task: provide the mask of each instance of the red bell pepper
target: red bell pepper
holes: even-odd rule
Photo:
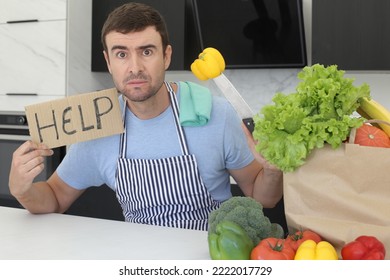
[[[383,243],[373,236],[359,236],[359,237],[343,246],[341,250],[341,255],[343,260],[383,260],[385,257],[386,251]]]

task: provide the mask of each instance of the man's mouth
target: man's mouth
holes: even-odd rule
[[[126,82],[126,84],[131,86],[138,87],[146,83],[148,81],[144,80],[130,80]]]

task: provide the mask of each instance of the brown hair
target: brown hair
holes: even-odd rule
[[[152,7],[141,3],[131,2],[118,7],[113,10],[108,16],[102,28],[101,36],[101,40],[103,45],[104,50],[108,52],[107,47],[105,40],[107,34],[112,31],[123,33],[142,31],[150,26],[154,26],[156,29],[156,31],[161,35],[163,50],[165,54],[166,47],[169,45],[169,38],[168,33],[164,19],[158,11]]]

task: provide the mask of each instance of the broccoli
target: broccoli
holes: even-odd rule
[[[215,233],[217,224],[224,220],[228,220],[234,222],[242,227],[247,233],[252,240],[254,244],[258,244],[263,239],[269,237],[284,238],[284,232],[282,226],[276,223],[271,223],[268,217],[265,216],[263,212],[263,206],[253,198],[249,197],[234,196],[222,203],[218,209],[212,211],[209,216],[208,222],[209,226],[208,230],[209,234]]]

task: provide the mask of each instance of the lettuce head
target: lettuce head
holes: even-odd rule
[[[296,88],[296,92],[290,94],[276,93],[272,100],[272,104],[266,105],[254,116],[255,128],[253,135],[257,141],[256,150],[269,162],[275,165],[284,172],[290,172],[302,165],[307,157],[314,148],[321,148],[327,143],[336,148],[340,146],[342,142],[346,140],[352,128],[362,125],[363,119],[351,116],[358,107],[360,98],[365,97],[370,98],[370,87],[365,83],[358,87],[353,85],[354,79],[344,77],[344,71],[338,69],[336,65],[326,67],[320,64],[304,67],[298,74],[299,83]]]

